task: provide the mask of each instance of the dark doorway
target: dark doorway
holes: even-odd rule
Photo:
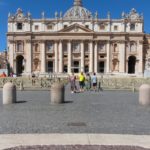
[[[87,64],[85,67],[85,73],[89,73],[89,66]]]
[[[134,74],[135,72],[136,58],[135,56],[130,56],[128,60],[128,73],[130,74]]]
[[[67,65],[64,65],[64,67],[63,72],[66,73],[68,72],[68,68]]]
[[[99,62],[99,71],[100,73],[104,73],[105,64],[104,61],[100,61],[102,62]]]
[[[17,56],[16,59],[16,71],[17,75],[21,75],[22,74],[24,70],[24,66],[23,61],[24,61],[24,57],[20,55],[21,56]]]
[[[52,73],[53,71],[53,61],[48,61],[48,66],[47,71]]]
[[[78,65],[80,65],[79,61],[74,61],[73,64],[73,72],[75,73],[79,73],[79,70],[80,66]]]

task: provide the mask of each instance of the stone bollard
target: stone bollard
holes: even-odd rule
[[[54,83],[51,88],[51,103],[54,104],[59,104],[64,102],[64,94],[65,90],[64,89],[64,85],[61,83]]]
[[[4,85],[3,90],[3,102],[4,106],[6,104],[11,104],[16,102],[16,86],[12,83],[10,82],[8,82]]]
[[[23,81],[21,81],[20,84],[20,90],[23,91],[24,89],[23,85]]]
[[[140,86],[139,93],[139,103],[142,105],[146,106],[150,105],[150,85],[146,84],[144,84]]]

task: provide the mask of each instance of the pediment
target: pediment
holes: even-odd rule
[[[93,31],[81,25],[77,24],[73,24],[73,25],[67,27],[59,31],[60,32],[64,32],[67,33],[65,32],[74,33],[93,33]]]

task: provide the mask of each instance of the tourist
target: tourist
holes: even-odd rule
[[[32,84],[34,87],[35,83],[35,77],[36,77],[33,71],[32,73]]]
[[[86,89],[88,92],[91,88],[91,77],[89,73],[87,73],[86,78]]]
[[[11,72],[10,75],[10,77],[13,77],[13,72]]]
[[[94,91],[96,91],[97,87],[97,78],[96,73],[93,73],[93,76],[91,78],[92,86]]]
[[[3,77],[7,77],[7,76],[4,71],[0,76],[0,77],[5,78]]]
[[[84,92],[85,81],[85,77],[82,71],[79,76],[79,82],[80,88],[80,92]]]
[[[72,72],[72,74],[69,78],[70,83],[70,87],[71,93],[75,93],[77,89],[76,88],[76,77]]]

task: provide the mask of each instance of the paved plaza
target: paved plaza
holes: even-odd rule
[[[150,107],[144,107],[139,105],[138,100],[138,93],[134,93],[130,91],[105,91],[101,92],[87,91],[83,93],[70,93],[68,85],[66,88],[65,98],[66,102],[64,104],[56,105],[50,105],[50,91],[17,91],[17,103],[15,104],[2,106],[2,90],[0,93],[1,97],[0,104],[0,141],[1,146],[6,147],[5,143],[7,142],[12,144],[13,146],[20,145],[26,141],[27,145],[38,145],[39,138],[40,140],[44,144],[48,145],[53,144],[83,144],[87,145],[91,144],[96,145],[101,143],[103,145],[107,144],[124,145],[144,146],[150,148],[150,127]],[[61,135],[62,137],[60,141],[59,140],[56,143],[56,136],[58,140]],[[15,141],[19,142],[16,145]],[[78,137],[76,139],[74,135]],[[67,143],[67,140],[71,142]],[[13,138],[15,140],[12,142]],[[145,140],[143,143],[143,138]],[[41,140],[46,139],[48,140]]]
[[[138,103],[138,93],[133,93],[129,91],[108,91],[98,92],[90,91],[82,93],[77,93],[71,94],[67,86],[65,97],[66,103],[59,105],[50,105],[50,91],[18,91],[17,99],[19,103],[10,105],[2,106],[2,96],[0,101],[0,134],[7,134],[30,133],[90,133],[121,134],[130,134],[139,135],[146,134],[150,135],[150,108],[141,106]]]

